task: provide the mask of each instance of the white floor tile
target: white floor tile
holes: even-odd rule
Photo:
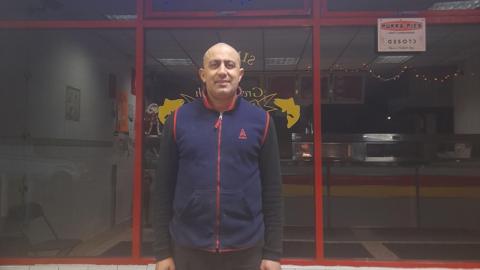
[[[28,266],[0,266],[0,270],[29,270]]]
[[[49,265],[33,265],[29,267],[29,270],[58,270],[59,266],[55,264],[51,264]]]
[[[119,265],[118,268],[118,270],[147,270],[147,266],[145,265]]]
[[[87,264],[83,265],[59,265],[59,270],[88,270],[89,265],[85,265]]]
[[[118,266],[116,265],[89,265],[88,268],[88,270],[117,270]]]
[[[155,264],[150,264],[147,266],[147,270],[155,270]]]

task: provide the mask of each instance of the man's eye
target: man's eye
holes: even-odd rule
[[[220,64],[220,62],[218,61],[213,61],[209,63],[209,67],[212,68],[217,68]]]
[[[225,63],[226,68],[230,69],[235,68],[235,64],[236,63],[232,62],[229,61]]]

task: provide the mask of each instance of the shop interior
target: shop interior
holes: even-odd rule
[[[0,238],[0,257],[43,257],[47,256],[90,257],[127,257],[131,255],[131,222],[133,170],[134,132],[135,100],[141,97],[145,105],[144,123],[142,213],[142,256],[152,256],[149,193],[154,176],[155,160],[164,121],[175,108],[201,95],[197,72],[205,49],[217,42],[231,43],[239,52],[246,75],[241,84],[245,98],[270,112],[276,124],[281,155],[285,208],[285,258],[315,258],[316,234],[323,234],[325,258],[386,261],[419,260],[480,261],[480,123],[479,119],[480,49],[479,25],[427,25],[427,52],[384,54],[376,53],[376,28],[364,26],[327,26],[320,28],[320,48],[312,48],[312,28],[264,28],[149,30],[145,31],[144,97],[137,96],[134,88],[135,31],[128,30],[0,30],[2,62],[0,71],[0,118],[5,127],[0,130]],[[323,199],[323,231],[316,231],[314,173],[313,136],[321,136]],[[321,116],[313,115],[313,75],[321,78]],[[312,51],[320,49],[320,74],[313,74]],[[321,117],[321,131],[313,128],[313,117]],[[55,249],[44,248],[53,241],[60,246]],[[30,205],[28,216],[22,206]]]

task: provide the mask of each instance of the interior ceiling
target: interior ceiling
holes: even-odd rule
[[[247,58],[254,56],[255,60],[252,65],[243,64],[246,69],[251,71],[300,70],[306,70],[311,64],[311,37],[309,28],[297,28],[293,29],[287,28],[285,29],[246,29],[224,30],[153,30],[147,31],[146,38],[146,63],[148,67],[155,69],[162,70],[167,69],[171,71],[185,71],[190,70],[194,72],[202,65],[202,61],[203,55],[206,49],[215,43],[220,42],[225,42],[234,46],[237,50],[241,51],[242,58],[247,54]],[[265,58],[284,58],[286,57],[293,58],[299,58],[298,64],[291,66],[267,66]],[[193,66],[165,66],[160,63],[159,59],[191,59]]]
[[[290,29],[256,29],[226,30],[151,30],[147,32],[146,45],[146,63],[148,67],[160,70],[167,69],[171,71],[183,71],[190,70],[194,72],[201,64],[203,53],[210,45],[221,41],[229,43],[241,51],[256,55],[255,64],[251,66],[245,66],[247,70],[259,71],[294,70],[308,70],[312,63],[312,49],[310,28],[292,28]],[[480,26],[472,25],[452,25],[448,26],[427,26],[427,51],[418,53],[404,53],[392,55],[409,55],[414,56],[405,63],[397,64],[373,64],[378,55],[389,55],[384,53],[380,54],[376,52],[376,27],[322,27],[321,32],[321,69],[325,70],[334,67],[349,69],[359,69],[365,64],[378,70],[395,70],[405,65],[416,68],[427,67],[449,67],[456,66],[472,56],[480,54]],[[298,65],[280,66],[265,66],[264,58],[286,57],[299,58]],[[190,58],[194,64],[193,66],[162,66],[157,60],[163,58]]]

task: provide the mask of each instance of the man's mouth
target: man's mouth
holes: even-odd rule
[[[219,80],[221,81],[217,81],[214,83],[219,84],[224,84],[231,83],[229,81]]]

